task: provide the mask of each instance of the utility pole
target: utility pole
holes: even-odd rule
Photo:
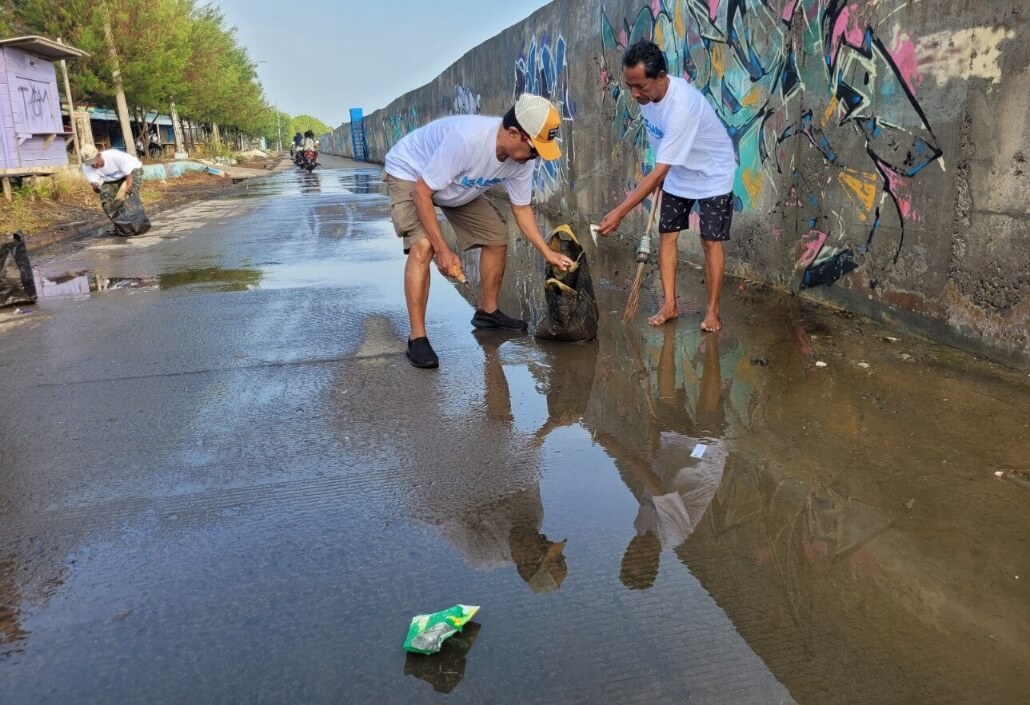
[[[66,61],[61,58],[60,65],[62,73],[66,99],[68,103],[69,115],[76,157],[81,161],[81,150],[77,127],[75,120],[75,111],[74,104],[71,93]],[[58,36],[57,40],[58,44],[63,44],[62,38]]]
[[[102,0],[101,5],[103,17],[103,28],[109,56],[113,66],[112,76],[116,97],[116,105],[123,138],[125,142],[125,151],[131,155],[135,155],[134,141],[129,120],[128,109],[122,83],[119,60],[111,24],[110,12],[106,1]]]
[[[280,152],[282,151],[282,141],[281,137],[280,116],[280,112],[276,104],[275,109],[276,113],[277,133],[277,151]]]

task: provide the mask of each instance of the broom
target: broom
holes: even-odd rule
[[[636,256],[637,268],[623,316],[623,324],[627,324],[634,316],[638,306],[645,265],[648,261],[650,253],[650,232],[654,224],[660,198],[660,189],[656,189],[652,197],[652,203],[648,219],[637,250]]]

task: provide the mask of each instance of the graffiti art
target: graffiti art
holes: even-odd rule
[[[651,169],[655,157],[648,149],[638,106],[620,85],[622,52],[638,39],[651,39],[664,50],[671,74],[684,76],[708,98],[732,139],[740,161],[734,189],[738,211],[793,212],[804,231],[797,261],[800,287],[830,284],[859,266],[858,257],[868,257],[877,235],[888,224],[894,240],[889,256],[876,258],[881,268],[895,265],[903,248],[905,223],[919,217],[912,207],[909,183],[943,155],[940,144],[915,93],[920,74],[910,39],[896,32],[888,44],[879,34],[878,8],[835,0],[654,0],[643,5],[634,16],[614,23],[601,7],[600,32],[604,63],[599,80],[615,109],[613,127],[616,135],[638,146],[639,168],[627,181],[627,189]],[[813,150],[824,166],[819,178],[805,178],[801,164],[812,158],[801,153],[799,142]],[[851,242],[857,226],[862,235],[857,243]]]

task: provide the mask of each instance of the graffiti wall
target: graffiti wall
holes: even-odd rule
[[[1030,348],[1030,215],[1030,187],[1023,171],[1030,142],[1025,102],[1030,79],[1025,2],[1016,0],[976,3],[958,0],[557,0],[474,50],[429,84],[365,118],[370,154],[376,162],[407,132],[437,117],[452,114],[502,114],[523,91],[546,95],[562,110],[562,160],[537,165],[533,201],[540,207],[595,220],[617,203],[654,165],[638,107],[621,83],[624,48],[638,39],[651,39],[663,49],[672,74],[686,78],[705,95],[733,141],[738,159],[733,236],[726,252],[731,272],[834,302],[868,315],[899,320],[960,345],[982,339],[999,355],[1025,359]],[[640,212],[622,226],[627,235],[605,244],[624,249],[628,261],[644,218]],[[682,257],[697,260],[701,252],[695,237],[681,237]]]

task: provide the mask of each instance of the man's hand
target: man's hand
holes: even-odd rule
[[[439,270],[444,276],[455,279],[462,275],[462,268],[460,258],[452,251],[448,248],[444,247],[437,251],[435,257],[436,263]]]
[[[598,234],[603,236],[607,236],[613,233],[620,225],[623,217],[617,208],[606,214],[600,223],[597,230]]]
[[[549,249],[548,248],[544,254],[545,261],[555,268],[563,272],[568,271],[573,262],[570,258],[562,254]]]

